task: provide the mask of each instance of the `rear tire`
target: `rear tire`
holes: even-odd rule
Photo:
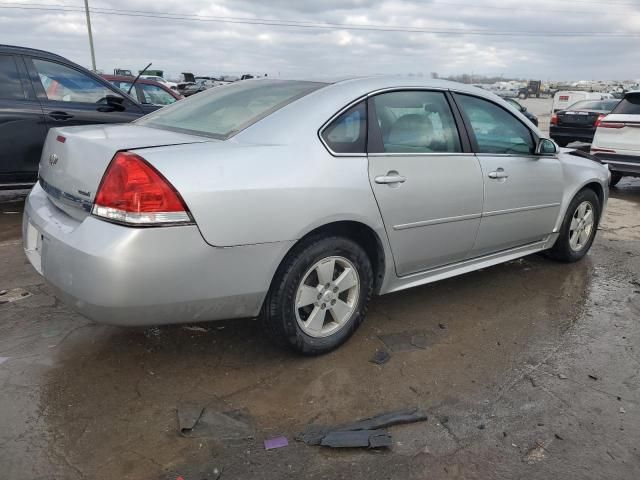
[[[547,255],[556,260],[564,262],[575,262],[584,257],[589,250],[595,238],[600,219],[601,209],[600,202],[595,192],[589,188],[579,192],[570,203],[561,227],[559,236],[551,249],[547,251]]]
[[[614,187],[619,183],[623,176],[621,174],[612,172],[610,180],[609,185],[610,188]]]
[[[277,271],[263,308],[263,322],[269,335],[277,344],[287,347],[305,355],[317,355],[329,352],[344,343],[355,331],[364,319],[373,288],[373,270],[369,257],[360,245],[349,238],[338,236],[313,236],[297,245],[285,258]]]

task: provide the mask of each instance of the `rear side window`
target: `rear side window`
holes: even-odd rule
[[[444,153],[461,152],[460,140],[454,118],[443,92],[417,91],[397,91],[377,95],[373,99],[384,152],[391,153]]]
[[[535,150],[534,140],[528,128],[514,116],[494,103],[480,98],[467,95],[456,95],[456,100],[466,115],[476,140],[478,153],[509,154],[533,154]]]
[[[629,94],[624,97],[612,112],[612,113],[617,114],[640,114],[640,93],[632,93],[634,94]]]
[[[14,56],[4,55],[0,55],[0,98],[7,99],[25,99],[24,91],[22,86]]]
[[[363,101],[343,113],[324,129],[321,135],[328,147],[335,153],[353,154],[366,152],[367,112],[365,101]]]
[[[256,80],[235,83],[227,86],[212,88],[141,118],[137,124],[202,135],[224,140],[288,104],[322,87],[324,83],[301,81],[267,80]]]

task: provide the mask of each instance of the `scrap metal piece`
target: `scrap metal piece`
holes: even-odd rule
[[[431,332],[417,330],[419,331],[409,331],[380,335],[379,338],[391,352],[402,352],[416,350],[423,350],[433,343],[434,334]]]
[[[369,361],[370,362],[379,365],[385,364],[390,358],[390,354],[387,351],[383,350],[377,350],[373,356]]]
[[[241,410],[218,411],[213,408],[200,406],[193,404],[183,404],[178,407],[178,415],[179,431],[182,436],[194,438],[211,438],[222,441],[227,440],[241,440],[254,438],[255,432],[251,417],[245,411]]]

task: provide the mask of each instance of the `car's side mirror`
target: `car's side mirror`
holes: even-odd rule
[[[551,156],[557,154],[557,148],[554,142],[549,139],[545,138],[540,138],[537,143],[535,153],[536,155],[547,156]]]
[[[521,106],[521,112],[523,112],[523,113],[527,111],[527,107],[523,106]]]

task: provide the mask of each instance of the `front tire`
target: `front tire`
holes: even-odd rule
[[[570,203],[561,227],[560,234],[553,247],[548,251],[548,255],[553,259],[564,262],[576,262],[585,256],[594,241],[600,218],[601,212],[600,202],[595,192],[589,188],[579,192]]]
[[[313,236],[295,247],[287,256],[277,271],[263,309],[263,319],[267,332],[275,342],[306,355],[317,355],[329,352],[344,343],[355,331],[363,321],[373,289],[373,272],[370,259],[362,247],[351,239],[340,236]]]

